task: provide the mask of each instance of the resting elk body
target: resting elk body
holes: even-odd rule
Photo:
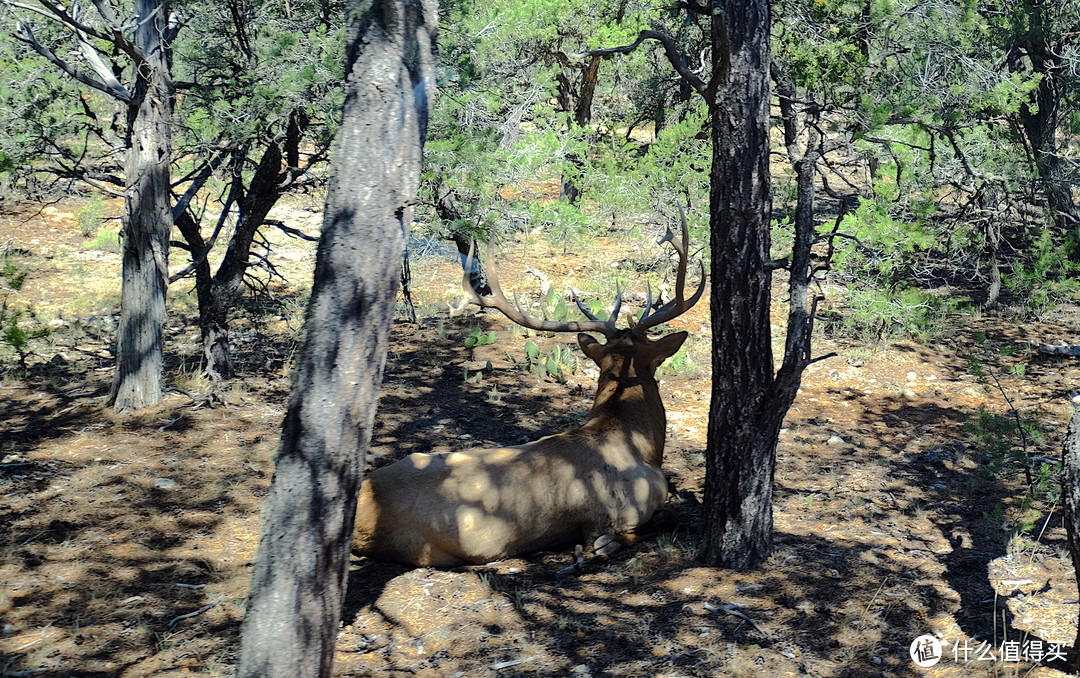
[[[445,567],[483,563],[523,553],[574,544],[616,546],[610,539],[630,532],[649,519],[667,497],[667,482],[661,470],[666,432],[666,416],[655,377],[657,367],[680,348],[688,333],[680,331],[655,340],[645,336],[648,329],[682,314],[698,301],[704,288],[704,277],[693,297],[685,298],[687,228],[683,219],[681,238],[665,236],[679,254],[675,298],[656,310],[647,307],[642,319],[628,329],[615,328],[621,297],[609,319],[601,321],[578,303],[589,321],[563,322],[532,319],[504,298],[493,266],[489,266],[491,295],[481,297],[465,279],[466,292],[475,304],[500,310],[514,322],[537,331],[577,331],[580,349],[599,366],[598,388],[588,420],[582,426],[522,445],[439,454],[416,453],[371,473],[361,485],[352,547],[361,555],[413,565]],[[597,332],[605,337],[603,344],[585,332]]]

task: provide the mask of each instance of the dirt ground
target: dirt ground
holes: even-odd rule
[[[873,346],[821,336],[816,351],[838,355],[810,366],[777,448],[774,554],[762,568],[747,573],[713,569],[696,563],[709,403],[706,302],[670,326],[691,331],[690,358],[660,384],[670,418],[665,468],[674,489],[668,508],[672,519],[657,534],[575,574],[558,574],[573,558],[567,550],[446,571],[406,568],[355,559],[337,649],[336,676],[1055,676],[1053,657],[1039,665],[1029,660],[1073,642],[1080,604],[1049,477],[1031,502],[1021,464],[1003,457],[1023,443],[1001,426],[1012,405],[1042,433],[1026,441],[1026,457],[1057,461],[1080,371],[1074,359],[1034,354],[1028,343],[1076,343],[1080,314],[1023,324],[1001,317],[955,317],[947,335],[928,344]],[[7,353],[0,406],[0,676],[159,677],[232,674],[262,499],[267,492],[301,311],[302,283],[310,274],[313,252],[295,241],[278,243],[290,284],[273,283],[274,303],[253,306],[235,329],[241,378],[221,391],[226,406],[205,407],[193,307],[179,283],[169,328],[169,379],[175,387],[161,407],[135,416],[115,417],[101,406],[111,375],[110,341],[118,254],[88,246],[78,227],[79,202],[47,206],[8,205],[0,219],[0,240],[14,265],[28,271],[21,289],[0,290],[11,308],[33,306],[51,336],[32,342],[26,374]],[[396,321],[369,464],[374,468],[414,451],[440,451],[532,439],[581,422],[591,400],[595,374],[582,363],[564,384],[524,368],[525,341],[536,341],[545,354],[572,337],[525,337],[492,313],[447,316],[461,278],[456,261],[432,254],[412,260],[419,324]],[[605,237],[585,250],[532,237],[510,245],[500,257],[506,286],[526,289],[537,281],[521,274],[530,265],[559,281],[580,280],[612,266],[633,269],[626,241]],[[923,633],[939,636],[945,657],[932,669],[915,667],[908,646]],[[319,215],[293,207],[283,219],[314,231]],[[470,349],[464,340],[476,327],[495,332],[495,343]]]

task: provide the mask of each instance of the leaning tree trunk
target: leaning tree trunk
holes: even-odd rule
[[[257,232],[283,193],[284,178],[281,172],[282,154],[278,143],[271,141],[267,145],[251,179],[248,189],[238,203],[239,220],[220,264],[211,282],[205,308],[200,297],[200,321],[204,350],[204,373],[215,382],[234,377],[229,329],[229,315],[233,312],[245,275],[249,266],[252,243]],[[241,181],[237,176],[233,181]]]
[[[1074,568],[1076,573],[1080,573],[1080,396],[1074,396],[1071,401],[1074,409],[1063,451],[1063,466],[1061,476],[1064,519],[1069,550]],[[1071,673],[1080,672],[1080,625],[1078,625],[1078,633],[1068,657],[1068,663]]]
[[[214,300],[213,285],[213,277],[207,251],[207,243],[200,232],[199,225],[189,212],[185,210],[174,212],[174,223],[184,239],[194,261],[195,288],[199,314],[199,320],[204,348],[204,363],[209,364],[214,363],[209,354],[211,349],[221,344],[209,336],[208,328],[212,327],[212,308]]]
[[[774,381],[769,318],[771,275],[768,265],[770,216],[769,137],[769,10],[767,0],[749,0],[743,3],[725,2],[712,15],[713,54],[720,67],[718,86],[708,102],[712,120],[713,157],[710,177],[711,287],[711,316],[713,339],[713,381],[708,432],[704,518],[705,547],[701,558],[708,564],[742,569],[762,563],[771,550],[773,482],[777,434],[784,415],[770,397]]]
[[[334,176],[330,185],[304,341],[271,486],[243,625],[238,676],[249,678],[329,676],[345,588],[353,522],[365,451],[369,445],[411,209],[419,181],[421,149],[427,117],[427,86],[431,82],[437,14],[434,0],[354,0],[349,7],[347,91]]]
[[[135,45],[143,60],[137,69],[136,81],[128,111],[128,141],[126,167],[127,192],[123,228],[121,312],[116,345],[117,366],[109,400],[117,412],[148,408],[158,403],[162,394],[163,346],[168,278],[168,247],[172,225],[170,185],[171,133],[171,93],[169,87],[166,34],[168,17],[167,3],[160,0],[137,0],[135,7],[138,22],[135,31]]]

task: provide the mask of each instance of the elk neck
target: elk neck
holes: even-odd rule
[[[636,369],[635,360],[629,356],[623,356],[612,365],[601,371],[594,403],[584,428],[623,436],[635,455],[647,464],[659,467],[662,461],[666,435],[666,415],[654,375],[649,371]]]

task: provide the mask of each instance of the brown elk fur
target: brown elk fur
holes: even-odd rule
[[[447,567],[480,563],[567,544],[590,544],[598,535],[627,533],[646,521],[667,498],[667,483],[660,469],[665,443],[666,416],[655,378],[655,369],[678,350],[688,335],[683,331],[653,341],[627,329],[614,334],[603,344],[584,333],[577,336],[582,349],[600,368],[598,389],[588,421],[580,427],[522,445],[439,454],[416,453],[376,471],[362,482],[352,545],[358,554],[414,565]]]

